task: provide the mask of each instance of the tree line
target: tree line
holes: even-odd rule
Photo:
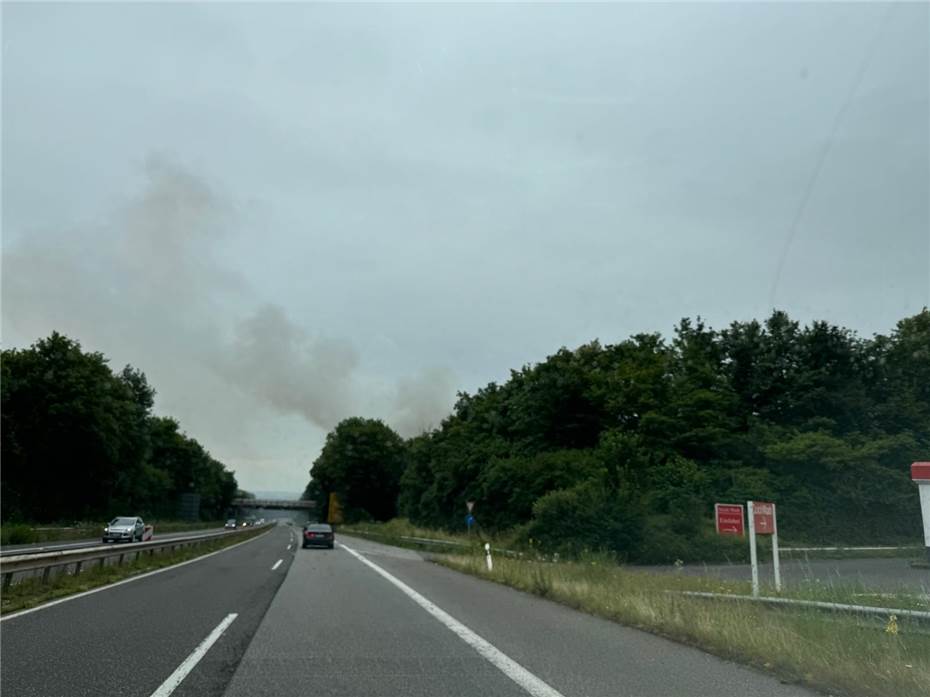
[[[462,530],[467,501],[475,501],[475,514],[484,530],[515,530],[524,540],[555,550],[601,549],[639,560],[684,559],[728,547],[713,534],[712,514],[714,502],[776,501],[781,536],[789,540],[815,542],[873,542],[917,539],[920,527],[918,498],[908,476],[908,464],[930,454],[930,312],[926,309],[899,322],[890,334],[863,338],[849,330],[820,321],[803,326],[779,310],[763,321],[735,322],[717,331],[700,320],[682,319],[669,340],[656,333],[639,334],[617,344],[588,343],[573,350],[562,348],[542,362],[513,371],[505,384],[491,383],[474,394],[460,393],[452,413],[435,429],[404,441],[380,421],[352,418],[338,425],[328,436],[304,495],[325,507],[328,492],[340,494],[348,518],[385,520],[398,514],[420,525]]]
[[[176,518],[181,493],[200,494],[200,518],[212,521],[224,516],[237,490],[236,476],[194,439],[183,432],[175,419],[152,414],[155,391],[141,371],[129,366],[115,373],[101,353],[83,351],[79,343],[56,332],[25,349],[3,349],[0,367],[0,438],[2,442],[2,469],[0,475],[3,520],[37,522],[106,519],[114,515],[144,515],[157,518]]]

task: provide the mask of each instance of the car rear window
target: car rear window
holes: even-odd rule
[[[316,532],[331,532],[333,528],[326,524],[320,524],[316,525],[310,525],[305,528],[309,531]]]

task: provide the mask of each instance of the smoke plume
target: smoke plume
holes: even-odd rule
[[[190,433],[221,454],[256,462],[265,460],[256,439],[247,437],[260,415],[297,415],[325,432],[348,415],[378,416],[407,436],[440,422],[452,404],[455,383],[450,372],[434,368],[421,374],[388,380],[362,372],[363,358],[348,338],[335,337],[295,322],[283,305],[262,299],[243,273],[229,268],[221,261],[222,245],[244,231],[234,203],[199,176],[164,159],[153,158],[144,163],[142,189],[95,224],[68,230],[19,230],[3,247],[3,331],[7,345],[23,346],[56,330],[81,341],[86,348],[105,352],[117,367],[128,361],[145,371],[158,391],[157,408],[178,417]],[[305,473],[305,446],[285,456]]]

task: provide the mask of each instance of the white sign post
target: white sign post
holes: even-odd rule
[[[777,522],[774,503],[772,509],[773,526],[774,528],[772,535],[772,543],[773,563],[775,587],[776,592],[781,592],[781,587],[780,564],[778,543]]]
[[[752,593],[753,597],[759,597],[759,579],[756,540],[754,509],[754,501],[748,501],[747,506],[749,526],[749,538],[751,562],[752,588]]]
[[[911,466],[911,474],[912,480],[918,487],[922,515],[923,529],[928,562],[930,562],[930,462],[914,462]]]
[[[487,568],[489,572],[493,570],[493,563],[491,553],[491,547],[489,543],[485,543],[486,559]]]
[[[773,567],[776,593],[781,591],[780,565],[777,534],[776,508],[774,503],[747,501],[752,579],[752,591],[753,597],[759,597],[759,576],[756,537],[757,533],[772,535]]]

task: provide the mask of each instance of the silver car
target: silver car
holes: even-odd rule
[[[104,543],[112,541],[123,541],[132,542],[143,540],[144,522],[140,517],[116,517],[104,529],[102,539]]]

